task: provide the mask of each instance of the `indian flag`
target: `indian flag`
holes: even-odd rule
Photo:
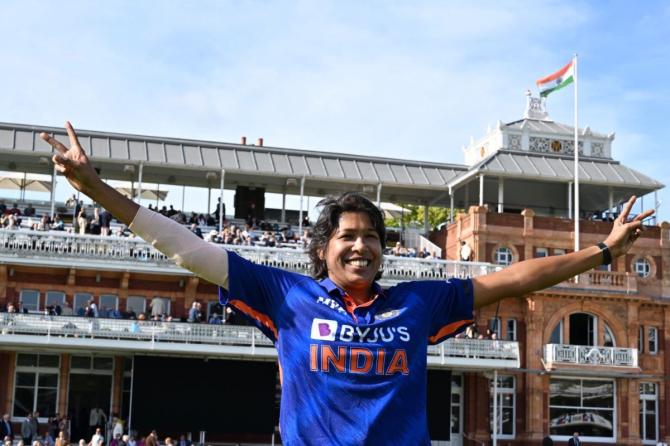
[[[535,82],[540,90],[540,97],[546,97],[551,93],[558,90],[574,82],[574,58],[566,65],[554,73],[545,77],[539,79]]]

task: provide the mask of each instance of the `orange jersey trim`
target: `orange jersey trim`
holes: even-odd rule
[[[270,330],[271,330],[274,335],[275,339],[278,339],[278,332],[273,322],[270,317],[253,309],[246,304],[242,301],[238,300],[229,300],[229,304],[237,308],[241,311],[254,319],[258,321],[264,326]]]
[[[438,331],[436,335],[429,337],[429,341],[433,343],[442,338],[449,335],[457,330],[464,325],[470,324],[474,320],[463,320],[457,321],[444,326]]]

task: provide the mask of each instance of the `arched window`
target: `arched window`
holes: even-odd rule
[[[635,260],[634,265],[634,271],[639,277],[644,278],[649,277],[651,270],[651,266],[649,261],[645,258],[642,257]]]
[[[494,258],[494,263],[503,266],[507,266],[511,264],[513,260],[513,254],[510,248],[506,247],[500,247],[495,251]]]
[[[615,338],[611,329],[606,322],[604,325],[604,346],[607,347],[614,347],[616,346],[616,342]]]

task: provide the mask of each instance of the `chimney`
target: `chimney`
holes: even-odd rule
[[[243,145],[246,145],[246,136],[242,136],[241,139],[240,143]]]
[[[257,145],[262,147],[264,142],[263,138],[258,138],[257,143]]]

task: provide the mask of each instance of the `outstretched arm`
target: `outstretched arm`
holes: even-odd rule
[[[603,253],[597,245],[565,255],[540,258],[528,260],[516,263],[499,272],[474,278],[473,282],[475,306],[477,308],[496,302],[506,297],[519,296],[549,287],[603,264]],[[628,217],[637,197],[632,196],[626,204],[623,211],[615,221],[611,232],[604,242],[611,254],[611,258],[615,258],[627,252],[644,229],[643,220],[653,214],[654,210],[647,210],[628,222]]]
[[[140,206],[105,183],[100,179],[79,142],[76,133],[68,121],[65,126],[70,142],[69,148],[45,132],[39,135],[57,151],[52,158],[58,172],[64,175],[75,189],[85,194],[105,208],[119,220],[128,225],[137,234],[172,259],[179,265],[190,270],[199,276],[213,283],[226,287],[228,283],[228,260],[226,251],[204,241],[183,226],[174,221]]]

